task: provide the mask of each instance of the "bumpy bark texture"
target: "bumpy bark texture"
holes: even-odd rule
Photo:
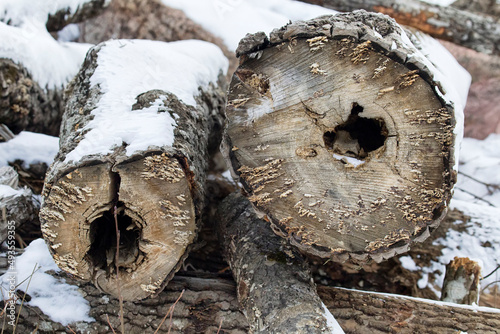
[[[271,33],[269,39],[262,33],[246,36],[236,50],[242,62],[233,76],[228,95],[227,117],[228,121],[224,141],[226,158],[243,185],[255,207],[266,214],[277,231],[306,253],[342,262],[348,259],[361,262],[371,258],[378,262],[408,250],[410,241],[423,241],[444,217],[456,177],[454,167],[454,109],[442,98],[440,84],[434,81],[432,71],[403,36],[402,28],[385,15],[357,11],[352,13],[321,17],[310,21],[292,23]]]
[[[220,204],[217,222],[219,233],[225,254],[237,283],[238,299],[250,325],[250,333],[319,333],[328,332],[326,319],[309,270],[305,264],[304,259],[282,239],[273,234],[268,223],[258,218],[253,210],[250,202],[242,195],[236,193],[230,195]]]
[[[441,300],[447,302],[472,305],[473,304],[478,304],[480,291],[481,268],[478,263],[467,258],[461,258],[455,257],[446,267],[446,273],[443,284]]]
[[[63,110],[63,94],[62,89],[45,89],[37,84],[23,65],[14,63],[11,59],[0,58],[0,123],[6,124],[15,134],[25,130],[58,136]]]
[[[360,9],[364,9],[368,11],[379,12],[393,17],[398,23],[416,28],[436,38],[446,40],[488,54],[500,55],[500,25],[497,19],[469,12],[455,8],[451,6],[443,7],[413,0],[408,1],[390,0],[350,0],[346,1],[342,0],[301,0],[303,1],[319,5],[336,10],[346,12]]]
[[[219,141],[208,138],[221,127],[224,98],[224,78],[219,75],[219,86],[212,85],[199,91],[196,106],[186,105],[171,93],[154,90],[139,95],[132,109],[138,111],[149,106],[161,96],[166,96],[157,113],[176,118],[173,147],[151,147],[146,151],[137,152],[130,156],[125,155],[125,146],[110,147],[111,154],[86,155],[78,161],[65,161],[66,155],[76,149],[78,144],[85,136],[85,128],[93,117],[91,113],[96,107],[102,93],[98,85],[90,86],[90,79],[96,68],[99,51],[106,46],[101,44],[90,50],[82,68],[68,89],[68,98],[60,135],[60,150],[47,174],[43,194],[43,203],[41,213],[42,231],[56,262],[60,268],[78,277],[93,281],[98,287],[111,294],[118,295],[114,254],[116,250],[115,209],[120,232],[120,255],[118,261],[122,294],[126,300],[140,299],[158,293],[178,269],[187,255],[198,229],[204,198],[205,172],[207,168],[209,145],[215,145]]]

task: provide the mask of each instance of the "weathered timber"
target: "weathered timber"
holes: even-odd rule
[[[109,153],[89,153],[85,150],[109,135],[105,131],[116,134],[133,130],[122,123],[110,124],[108,130],[97,132],[97,140],[86,137],[92,130],[94,114],[104,93],[98,85],[91,85],[91,77],[97,71],[100,54],[107,48],[126,53],[140,42],[114,41],[100,44],[89,51],[81,70],[68,89],[68,98],[60,135],[60,150],[46,176],[41,213],[42,231],[56,262],[60,268],[82,279],[89,280],[108,293],[118,296],[115,265],[119,265],[122,296],[126,300],[141,299],[160,292],[185,259],[198,230],[200,214],[203,207],[205,171],[207,167],[209,138],[213,129],[220,128],[224,98],[224,77],[220,74],[217,82],[199,88],[195,106],[186,104],[170,92],[154,89],[139,94],[134,104],[129,106],[131,114],[144,112],[146,117],[156,117],[156,123],[164,124],[176,120],[172,130],[173,144],[160,147],[153,143],[145,150],[126,151],[129,144],[124,141],[109,147]],[[135,134],[132,140],[150,140],[161,136],[170,129],[166,126],[157,130],[151,129]],[[117,262],[114,255],[116,251],[115,212],[120,233],[120,255]],[[86,153],[76,159],[67,159],[68,155],[81,151]],[[108,61],[128,58],[112,57]],[[152,79],[147,75],[142,82]],[[156,111],[151,115],[152,104]],[[135,80],[130,77],[120,80]]]
[[[4,242],[10,234],[12,239],[15,235],[16,229],[28,221],[38,221],[38,212],[40,204],[33,194],[31,190],[27,188],[18,188],[18,175],[14,168],[8,166],[0,167],[0,243]]]
[[[413,0],[356,0],[352,1],[336,0],[302,0],[302,1],[319,5],[339,11],[346,12],[362,9],[369,11],[379,12],[393,17],[398,23],[416,28],[436,38],[445,40],[488,54],[500,55],[500,25],[498,19],[458,9],[451,6],[440,6]]]
[[[301,255],[288,245],[285,240],[275,235],[270,228],[268,223],[257,217],[249,201],[243,196],[237,193],[233,193],[224,200],[219,207],[217,222],[218,231],[226,258],[229,263],[237,285],[238,299],[250,325],[250,333],[319,333],[332,332],[328,328],[324,309],[315,288],[310,271]]]
[[[15,134],[25,130],[52,135],[57,135],[59,131],[63,109],[63,89],[47,88],[40,87],[38,83],[32,79],[32,76],[22,64],[16,64],[11,59],[0,58],[0,122],[8,126]]]
[[[455,257],[446,267],[446,272],[442,289],[441,300],[447,302],[451,302],[460,304],[477,305],[479,300],[480,290],[481,267],[478,263],[468,258],[463,258]]]
[[[455,334],[460,331],[477,334],[496,334],[500,325],[500,314],[494,309],[481,309],[477,311],[474,308],[395,295],[371,293],[323,286],[319,286],[317,292],[346,333],[361,334],[369,333],[436,334]],[[236,288],[234,281],[223,278],[199,278],[176,275],[162,293],[156,297],[142,301],[124,302],[125,329],[128,334],[154,333],[165,315],[184,289],[184,293],[175,307],[171,323],[169,317],[157,332],[166,334],[171,324],[171,333],[197,334],[202,333],[212,334],[217,332],[220,324],[220,332],[233,334],[248,333],[249,325],[244,315],[239,311]],[[89,315],[97,321],[90,323],[80,322],[68,325],[76,333],[106,333],[111,332],[106,316],[108,314],[111,324],[116,331],[119,327],[119,301],[113,297],[106,298],[93,286],[66,275],[52,273],[55,277],[77,285],[91,305]],[[17,329],[17,333],[30,333],[36,329],[38,333],[44,334],[70,331],[67,327],[51,320],[36,307],[25,304],[21,310]],[[20,309],[17,303],[16,315]]]
[[[249,35],[242,40],[237,51],[241,58],[239,67],[233,76],[228,94],[227,125],[224,140],[224,151],[234,175],[238,176],[255,207],[267,215],[276,232],[286,237],[303,251],[316,256],[342,261],[350,256],[353,261],[365,261],[368,256],[378,262],[407,250],[411,240],[424,240],[444,216],[456,178],[454,150],[454,111],[452,105],[442,98],[441,85],[433,79],[432,69],[409,42],[401,28],[387,16],[359,11],[353,13],[321,17],[311,21],[294,23],[273,31],[268,39],[264,33]]]
[[[70,24],[78,23],[92,18],[101,14],[104,9],[109,5],[110,0],[91,0],[80,5],[74,11],[69,8],[60,9],[53,13],[49,13],[47,18],[46,27],[49,32],[56,32],[62,29],[66,26]]]

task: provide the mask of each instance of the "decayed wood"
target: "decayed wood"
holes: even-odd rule
[[[320,298],[316,293],[311,274],[302,257],[288,245],[285,240],[273,234],[268,223],[258,218],[253,210],[250,202],[242,195],[235,193],[228,196],[220,205],[218,210],[217,227],[223,246],[225,257],[229,263],[237,285],[238,299],[250,325],[250,333],[323,333],[330,332]]]
[[[481,268],[478,263],[467,258],[461,258],[455,257],[446,267],[446,272],[443,284],[441,300],[447,302],[451,302],[460,304],[477,305],[479,300],[480,288]]]
[[[500,312],[496,309],[483,309],[478,311],[473,307],[460,306],[449,303],[442,303],[428,300],[388,294],[381,294],[320,286],[318,292],[324,302],[346,333],[355,334],[371,333],[376,334],[391,333],[412,334],[416,333],[449,334],[461,333],[488,334],[497,334],[500,327]]]
[[[99,52],[107,44],[100,44],[89,52],[81,70],[68,90],[68,99],[61,129],[60,150],[46,176],[41,213],[42,231],[57,264],[60,268],[82,279],[90,280],[100,288],[113,295],[118,295],[114,254],[116,250],[115,213],[116,207],[120,236],[120,253],[119,260],[121,289],[124,300],[140,299],[160,292],[185,259],[197,232],[200,215],[203,205],[205,171],[207,167],[209,137],[214,127],[220,126],[222,108],[224,101],[224,79],[219,75],[219,86],[211,85],[200,90],[196,106],[186,105],[172,93],[156,90],[145,92],[137,97],[137,103],[130,107],[138,112],[164,96],[158,113],[175,117],[177,126],[174,132],[174,143],[172,147],[153,147],[127,156],[123,147],[110,147],[111,153],[107,154],[86,155],[78,161],[65,161],[67,154],[76,149],[87,131],[76,131],[86,127],[93,117],[91,113],[97,106],[101,92],[99,86],[90,86],[90,78],[96,69]]]
[[[346,333],[366,334],[396,333],[411,334],[416,333],[455,334],[459,331],[477,334],[496,334],[500,325],[500,314],[493,309],[489,312],[484,310],[475,311],[472,307],[462,307],[449,304],[416,299],[396,295],[380,294],[323,286],[319,286],[317,292]],[[229,333],[233,334],[248,333],[249,327],[245,316],[239,311],[235,283],[231,280],[220,278],[199,278],[176,275],[164,291],[156,297],[142,301],[124,302],[125,328],[126,333],[154,333],[164,316],[183,290],[186,290],[174,309],[172,321],[171,333],[205,333],[210,334],[217,333],[218,327],[222,323],[220,333]],[[91,306],[89,315],[97,321],[90,323],[80,322],[68,325],[76,333],[106,333],[111,332],[105,316],[108,315],[115,330],[119,329],[119,301],[113,297],[105,297],[93,286],[62,274],[63,279],[72,284],[77,284]],[[29,333],[35,330],[40,333],[68,332],[69,328],[51,320],[36,307],[25,304],[20,313],[17,333]],[[167,333],[170,325],[168,317],[157,333]],[[57,279],[61,276],[53,273]],[[19,310],[18,303],[16,315]]]
[[[31,190],[27,188],[18,189],[18,174],[11,166],[5,166],[0,168],[0,185],[7,188],[1,189],[0,196],[0,243],[4,242],[8,236],[8,233],[15,230],[28,221],[38,221],[38,212],[40,204],[35,198]]]
[[[14,63],[11,59],[0,58],[0,122],[8,126],[15,134],[25,130],[53,135],[58,135],[63,111],[63,93],[62,89],[45,89],[32,79],[31,75],[23,65]]]
[[[398,23],[416,28],[436,38],[445,40],[488,54],[500,55],[500,25],[497,19],[490,17],[458,9],[451,6],[444,7],[413,0],[408,1],[388,0],[356,0],[352,1],[336,0],[302,0],[302,1],[319,5],[336,10],[345,12],[352,11],[359,9],[364,9],[368,11],[379,12],[393,17]]]
[[[71,12],[70,8],[61,9],[54,13],[50,13],[47,18],[46,27],[49,32],[56,32],[64,28],[67,24],[78,23],[90,19],[100,14],[109,4],[109,0],[90,0],[79,7],[75,10]]]
[[[428,235],[428,228],[437,225],[444,216],[456,176],[452,169],[454,162],[454,112],[452,107],[441,99],[439,89],[428,67],[419,62],[402,39],[401,28],[386,16],[359,11],[352,13],[320,18],[310,21],[293,23],[272,32],[269,39],[262,33],[245,37],[236,52],[241,56],[240,66],[233,76],[228,95],[227,115],[228,121],[224,142],[226,156],[234,172],[239,178],[255,207],[266,214],[276,230],[306,253],[342,261],[349,257],[357,262],[370,258],[379,261],[407,250],[411,240],[424,240]]]

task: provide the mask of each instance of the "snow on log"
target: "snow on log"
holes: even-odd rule
[[[500,55],[500,25],[494,17],[470,12],[450,6],[441,6],[414,0],[399,1],[395,0],[357,0],[353,1],[335,0],[301,0],[303,1],[343,12],[347,12],[362,9],[369,11],[378,12],[391,16],[400,24],[413,27],[434,37],[445,40],[488,54]]]
[[[455,257],[446,267],[446,274],[444,280],[441,297],[442,301],[469,305],[478,304],[480,292],[481,267],[477,262],[467,258],[463,258]]]
[[[224,101],[224,72],[227,67],[227,60],[216,46],[202,41],[187,41],[168,43],[137,40],[115,40],[100,44],[89,51],[81,70],[68,89],[68,99],[61,128],[59,152],[47,175],[44,189],[41,213],[42,231],[56,262],[60,268],[82,279],[90,280],[105,292],[118,296],[115,265],[120,267],[120,284],[124,300],[141,299],[159,292],[180,266],[196,236],[199,216],[203,205],[204,175],[207,165],[207,147],[212,128],[220,126]],[[120,234],[120,256],[117,265],[114,259],[116,249],[115,206]]]
[[[409,242],[424,240],[445,215],[456,176],[455,140],[460,137],[460,110],[454,110],[448,91],[453,88],[427,58],[414,47],[400,26],[385,15],[357,11],[352,13],[320,17],[310,21],[299,21],[273,31],[269,38],[263,33],[248,35],[241,42],[237,52],[240,57],[240,64],[231,81],[226,112],[228,120],[224,141],[224,152],[234,174],[238,176],[255,207],[267,215],[275,230],[303,251],[316,256],[342,261],[350,257],[355,261],[364,261],[370,257],[378,262],[408,250]]]
[[[238,299],[250,325],[250,333],[344,333],[330,328],[322,303],[316,291],[309,268],[305,264],[303,257],[293,250],[285,241],[274,234],[267,223],[257,217],[249,201],[240,194],[235,193],[228,196],[218,208],[217,227],[226,258],[229,263],[237,285]]]

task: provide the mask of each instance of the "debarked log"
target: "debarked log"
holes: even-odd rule
[[[238,299],[250,326],[250,333],[288,333],[292,334],[307,333],[336,333],[327,320],[326,310],[316,292],[311,273],[303,257],[283,239],[275,235],[270,228],[268,223],[258,218],[249,201],[241,194],[233,193],[224,200],[219,207],[216,221],[218,232],[223,248],[224,255],[230,265],[236,282]]]
[[[204,198],[204,174],[207,167],[209,137],[214,129],[220,127],[225,99],[223,72],[228,63],[216,46],[202,41],[188,41],[169,44],[160,42],[118,40],[100,44],[90,50],[80,71],[68,89],[68,100],[61,129],[60,150],[46,176],[41,213],[42,231],[56,262],[60,268],[80,278],[91,281],[105,292],[119,296],[115,267],[119,267],[121,293],[125,300],[141,299],[159,292],[182,264],[196,235]],[[184,69],[189,80],[175,80],[175,74],[168,71]],[[120,235],[119,258],[115,259],[116,247],[116,223]],[[197,87],[197,75],[188,72],[212,73],[212,77],[203,77]],[[192,95],[186,95],[185,82],[196,85]],[[207,69],[222,63],[215,72]],[[171,90],[181,92],[182,99]]]
[[[456,178],[455,166],[456,117],[452,102],[447,98],[445,83],[435,79],[435,68],[412,44],[400,26],[385,15],[357,11],[352,13],[320,17],[310,21],[293,23],[273,31],[269,38],[263,33],[248,35],[240,43],[237,53],[241,64],[233,76],[228,93],[227,126],[223,142],[226,158],[257,209],[267,215],[275,231],[308,254],[338,261],[351,260],[361,262],[371,258],[378,262],[407,250],[411,241],[424,240],[445,215]]]

